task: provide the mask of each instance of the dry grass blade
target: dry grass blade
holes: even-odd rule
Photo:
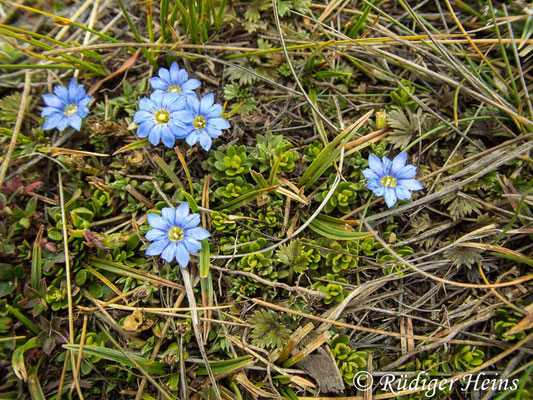
[[[64,251],[65,257],[66,280],[67,290],[69,333],[69,342],[71,345],[75,343],[74,332],[74,321],[72,297],[72,289],[71,276],[70,261],[68,241],[67,222],[66,218],[62,176],[61,171],[58,172],[59,190],[60,197],[61,219]],[[69,351],[70,360],[72,368],[74,382],[79,398],[84,399],[79,382],[79,378],[75,366],[76,365],[75,361],[74,352]]]
[[[12,155],[15,148],[18,135],[19,135],[27,106],[30,89],[31,81],[31,72],[27,71],[25,75],[25,82],[21,102],[12,136],[10,144],[7,152],[4,159],[0,172],[0,188],[3,183],[6,176],[8,167],[11,160]]]
[[[185,289],[191,310],[191,320],[195,336],[207,370],[209,378],[211,382],[212,388],[217,399],[217,400],[221,400],[220,392],[216,380],[209,364],[209,361],[206,353],[200,328],[198,314],[196,310],[197,307],[190,275],[189,270],[185,268],[180,268],[181,273],[184,281]]]

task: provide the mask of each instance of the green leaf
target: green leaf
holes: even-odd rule
[[[309,227],[315,232],[324,237],[336,240],[359,240],[372,237],[372,234],[367,232],[358,232],[351,230],[351,227],[344,221],[336,218],[323,215],[319,215],[310,223]],[[301,218],[305,221],[304,217]]]
[[[210,362],[209,365],[214,374],[219,375],[230,375],[239,370],[245,368],[245,367],[254,363],[252,356],[247,355],[235,359]],[[204,365],[197,370],[197,375],[203,376],[207,375],[207,370]]]
[[[25,212],[26,216],[30,216],[35,212],[37,203],[37,199],[36,197],[32,197],[28,202],[25,208]]]
[[[46,398],[43,391],[37,374],[38,370],[38,366],[34,366],[30,371],[28,378],[28,390],[30,394],[32,400],[46,400]]]
[[[42,254],[40,244],[41,237],[42,237],[43,228],[42,226],[37,236],[33,245],[32,253],[31,274],[30,280],[30,284],[33,289],[38,289],[39,283],[42,277]]]
[[[40,331],[30,319],[23,314],[17,309],[13,307],[10,305],[6,305],[6,309],[17,319],[24,325],[28,328],[29,331],[35,335],[38,335]]]
[[[275,190],[278,186],[269,186],[269,187],[258,189],[243,195],[216,208],[217,211],[222,210],[227,210],[229,211],[242,206],[266,194]]]
[[[84,356],[95,356],[107,360],[116,362],[120,364],[135,368],[135,364],[130,361],[121,351],[104,347],[90,345],[86,345],[82,347]],[[167,373],[164,362],[154,361],[148,359],[128,352],[129,357],[139,364],[140,366],[144,368],[146,372],[156,375],[163,375]],[[64,348],[78,352],[80,347],[77,343],[72,345],[64,345]]]
[[[95,257],[89,257],[89,264],[94,267],[123,276],[127,276],[138,280],[152,283],[159,286],[167,286],[176,289],[183,290],[182,286],[178,284],[155,275],[153,275],[144,271],[132,268],[123,264]]]
[[[336,136],[334,140],[326,145],[304,173],[298,183],[299,187],[305,186],[306,189],[312,186],[322,175],[339,157],[341,153],[341,150],[370,116],[373,112],[368,112],[356,122]]]
[[[160,156],[156,155],[153,158],[154,160],[157,164],[165,173],[174,185],[175,185],[176,189],[184,189],[184,186],[177,176],[171,168]]]
[[[37,337],[31,337],[26,343],[22,345],[17,347],[13,352],[12,357],[12,364],[13,370],[16,376],[25,382],[28,378],[24,360],[24,355],[25,351],[33,348],[40,347],[40,345],[37,341]]]
[[[205,278],[208,276],[210,268],[210,251],[208,239],[205,239],[201,241],[202,245],[202,247],[199,253],[200,263],[200,276],[201,278]]]
[[[181,191],[185,197],[188,203],[192,213],[198,213],[199,211],[199,207],[197,204],[197,203],[190,193],[184,190]]]

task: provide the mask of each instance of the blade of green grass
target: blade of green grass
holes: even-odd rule
[[[144,43],[136,27],[131,18],[127,9],[124,4],[123,0],[118,0],[119,5],[126,20],[135,38],[138,43]],[[141,46],[141,50],[151,65],[156,69],[160,68],[159,67],[149,50],[149,49],[142,47]]]

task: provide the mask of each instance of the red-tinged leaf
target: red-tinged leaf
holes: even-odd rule
[[[102,84],[111,79],[112,79],[121,74],[133,66],[137,58],[141,51],[139,48],[134,54],[123,63],[121,67],[117,69],[117,70],[106,77],[102,79],[93,85],[87,93],[91,95],[95,93],[99,89]]]

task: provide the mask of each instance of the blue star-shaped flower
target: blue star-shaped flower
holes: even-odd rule
[[[199,214],[189,214],[189,205],[185,202],[176,209],[169,207],[161,209],[161,216],[151,213],[147,215],[148,222],[153,229],[149,230],[146,234],[146,239],[152,242],[146,251],[146,255],[153,256],[160,255],[165,261],[170,262],[175,258],[181,267],[187,267],[190,258],[190,254],[195,254],[201,249],[202,245],[200,241],[209,237],[210,233],[202,227],[199,227],[200,222],[200,218]]]
[[[143,138],[148,137],[151,144],[156,145],[161,141],[164,145],[170,148],[174,146],[175,140],[186,136],[188,130],[182,119],[190,115],[186,108],[186,97],[176,93],[155,92],[148,98],[142,98],[139,102],[139,110],[135,113],[133,121],[139,125],[137,129],[137,136]]]
[[[154,77],[150,79],[150,84],[155,91],[168,92],[175,92],[184,95],[194,95],[194,90],[200,86],[200,81],[196,79],[189,79],[187,71],[179,68],[177,63],[173,62],[170,69],[160,68],[158,72],[158,77]]]
[[[62,132],[68,125],[79,131],[81,127],[82,119],[89,113],[88,104],[93,96],[87,95],[83,86],[77,84],[76,79],[73,77],[69,84],[68,88],[57,85],[54,89],[54,94],[44,94],[42,97],[47,106],[43,108],[41,116],[46,118],[42,128],[44,130],[48,130],[56,128]]]
[[[406,165],[407,157],[407,153],[401,153],[395,157],[392,161],[384,156],[381,161],[376,155],[370,154],[368,159],[369,167],[362,172],[368,181],[366,187],[373,191],[377,196],[384,196],[386,204],[390,208],[396,203],[397,199],[404,200],[411,198],[411,191],[416,191],[424,189],[422,185],[418,180],[412,178],[416,177],[417,168],[413,165]]]
[[[187,143],[192,146],[198,142],[207,151],[211,148],[212,139],[218,138],[222,133],[222,129],[227,129],[231,126],[228,121],[220,116],[222,113],[222,106],[218,104],[214,104],[214,95],[211,93],[206,95],[200,100],[192,96],[187,96],[187,102],[189,109],[188,115],[184,118],[184,122],[187,123],[188,131],[186,138]]]

